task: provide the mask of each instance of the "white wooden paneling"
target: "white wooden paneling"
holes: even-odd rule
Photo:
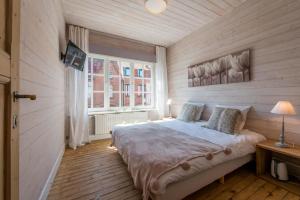
[[[181,0],[172,0],[168,1],[167,8],[164,12],[158,15],[151,15],[144,7],[144,0],[63,0],[64,9],[64,13],[67,23],[83,26],[87,28],[103,32],[117,35],[137,40],[159,45],[168,46],[213,20],[229,12],[234,8],[242,4],[245,0],[205,0],[197,1],[191,0],[187,1]]]
[[[287,118],[286,123],[287,140],[300,143],[300,61],[300,0],[252,0],[246,2],[228,14],[199,29],[167,49],[168,72],[169,84],[169,96],[174,102],[172,109],[174,115],[176,115],[180,109],[182,104],[187,101],[198,101],[206,104],[207,108],[204,114],[204,119],[208,118],[215,104],[242,105],[252,105],[253,109],[250,112],[246,127],[264,134],[269,137],[276,139],[279,135],[281,126],[281,117],[270,113],[270,111],[277,101],[282,100],[288,100],[292,102],[298,114]],[[211,59],[230,53],[247,48],[251,48],[251,61],[252,65],[251,74],[252,79],[250,82],[222,85],[205,86],[192,88],[188,88],[187,75],[187,66]],[[211,0],[209,1],[225,9],[229,5],[239,3],[236,1],[226,1]]]
[[[57,160],[61,154],[61,150],[64,149],[64,129],[65,109],[64,72],[64,65],[59,61],[60,44],[62,48],[65,37],[65,23],[63,15],[61,0],[34,0],[30,1],[22,0],[21,15],[21,41],[20,64],[20,93],[33,94],[37,94],[37,101],[24,100],[20,101],[19,125],[20,135],[20,199],[22,200],[43,198],[47,191],[49,177]]]

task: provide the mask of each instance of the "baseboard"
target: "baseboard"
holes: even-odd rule
[[[58,157],[55,162],[55,163],[52,168],[48,178],[45,185],[44,185],[43,189],[39,198],[39,200],[46,200],[47,198],[52,185],[55,177],[57,173],[59,167],[65,150],[65,145],[63,145],[63,147],[60,152]]]
[[[111,134],[99,134],[97,135],[90,135],[90,137],[89,137],[91,141],[96,140],[107,139],[111,138]]]

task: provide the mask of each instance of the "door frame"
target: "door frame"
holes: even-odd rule
[[[1,75],[0,74],[0,78],[1,96],[1,106],[0,104],[1,109],[0,113],[1,117],[0,118],[1,122],[0,120],[1,127],[0,125],[1,131],[0,129],[1,137],[1,142],[0,149],[1,147],[0,153],[2,154],[1,157],[2,160],[0,161],[1,163],[2,161],[0,170],[1,169],[0,174],[1,182],[0,186],[1,186],[0,198],[1,200],[5,200],[6,195],[6,176],[7,148],[6,144],[7,144],[7,95],[7,89],[8,84],[10,81],[10,79]]]
[[[19,87],[19,70],[20,48],[20,0],[6,0],[7,6],[6,33],[6,51],[10,57],[10,77],[6,77],[11,80],[6,84],[6,102],[7,104],[5,128],[7,145],[5,154],[6,158],[5,169],[5,199],[10,200],[19,200],[19,131],[18,126],[14,127],[14,117],[19,115],[19,106],[18,102],[15,102],[13,96],[14,91],[18,91]]]

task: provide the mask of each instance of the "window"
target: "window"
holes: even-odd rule
[[[93,107],[94,108],[103,108],[104,106],[104,60],[102,59],[94,59],[88,58],[88,104],[89,108]]]
[[[143,62],[99,55],[93,54],[88,56],[88,105],[89,111],[121,110],[140,108],[152,108],[154,104],[153,77],[153,63],[147,63]]]

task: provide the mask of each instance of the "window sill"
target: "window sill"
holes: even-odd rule
[[[116,110],[100,111],[94,111],[88,112],[88,114],[89,116],[94,115],[109,114],[127,113],[136,112],[144,112],[151,111],[155,111],[158,109],[152,108],[147,108],[143,109],[138,109],[126,110],[122,110],[120,111]]]

